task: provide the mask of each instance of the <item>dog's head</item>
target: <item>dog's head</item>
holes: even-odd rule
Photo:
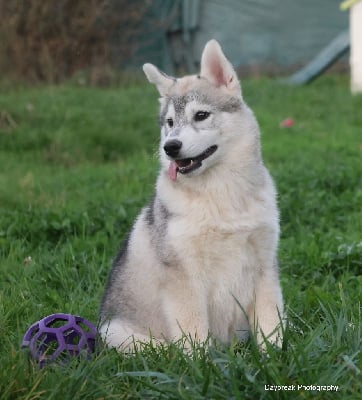
[[[160,113],[161,137],[160,152],[162,167],[168,171],[170,178],[176,182],[178,172],[184,176],[192,176],[200,174],[218,163],[225,155],[226,147],[233,146],[233,142],[236,137],[240,139],[243,122],[242,113],[250,113],[242,99],[241,88],[235,71],[223,53],[217,41],[211,40],[206,45],[202,54],[200,74],[176,79],[167,75],[159,70],[153,64],[144,64],[143,69],[149,81],[155,84],[161,96],[160,101],[161,106]]]

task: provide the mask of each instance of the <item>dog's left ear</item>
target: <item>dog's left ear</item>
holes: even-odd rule
[[[143,70],[147,78],[151,83],[155,84],[161,96],[165,96],[168,92],[171,86],[175,83],[176,79],[167,75],[152,64],[148,63],[147,63],[143,65]]]
[[[231,64],[225,56],[218,42],[215,39],[208,41],[202,54],[200,75],[205,78],[211,83],[217,87],[224,87],[226,88],[235,95],[241,96],[241,90],[237,75]]]

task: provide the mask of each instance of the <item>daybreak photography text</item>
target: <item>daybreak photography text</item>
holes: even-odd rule
[[[265,391],[317,391],[321,392],[325,391],[332,392],[330,391],[335,392],[339,391],[339,386],[337,385],[305,385],[301,384],[283,385],[279,385],[265,384],[264,387]]]

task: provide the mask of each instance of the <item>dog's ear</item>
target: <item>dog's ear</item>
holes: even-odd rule
[[[147,78],[151,83],[155,84],[161,96],[165,96],[172,85],[175,83],[176,79],[172,77],[169,76],[161,71],[155,66],[153,64],[147,63],[143,65],[143,70]]]
[[[236,95],[241,95],[241,90],[237,75],[231,64],[225,56],[218,42],[213,39],[206,44],[202,54],[200,75],[205,78],[211,83],[217,87],[225,87]]]

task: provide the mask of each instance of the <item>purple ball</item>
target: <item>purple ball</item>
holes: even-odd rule
[[[57,360],[64,360],[84,354],[89,358],[95,350],[97,331],[96,327],[86,319],[79,316],[68,314],[57,313],[50,315],[35,323],[28,329],[24,336],[22,346],[24,348],[29,348],[31,356],[40,363],[40,367],[44,366],[46,363]]]

